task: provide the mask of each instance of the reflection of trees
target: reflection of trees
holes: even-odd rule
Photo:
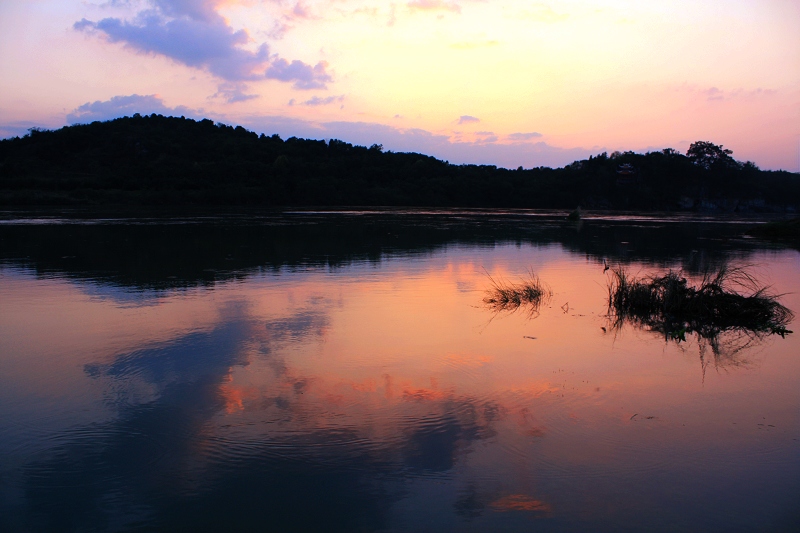
[[[42,274],[53,274],[126,289],[168,289],[217,283],[246,277],[261,271],[278,271],[285,268],[337,267],[360,261],[379,261],[385,256],[425,253],[453,244],[481,246],[509,243],[539,245],[560,244],[569,251],[616,263],[639,261],[662,263],[679,261],[692,273],[758,247],[756,241],[731,240],[742,232],[733,224],[628,221],[586,220],[580,232],[563,222],[563,215],[535,216],[522,212],[493,213],[483,212],[404,213],[399,215],[377,212],[359,215],[337,214],[290,214],[255,212],[245,216],[161,219],[120,219],[93,223],[0,225],[0,263],[31,269]]]

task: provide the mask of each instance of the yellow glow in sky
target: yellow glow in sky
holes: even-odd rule
[[[381,143],[390,150],[424,152],[453,162],[490,163],[509,167],[565,164],[599,151],[675,148],[683,152],[695,140],[708,140],[733,149],[736,159],[752,160],[764,168],[798,169],[800,162],[800,4],[791,0],[681,1],[532,1],[426,0],[382,4],[363,0],[286,1],[232,0],[136,0],[128,2],[41,0],[32,2],[12,1],[0,4],[0,135],[21,134],[30,126],[58,127],[66,123],[107,119],[139,111],[213,118],[259,131],[314,138],[338,138],[359,144]]]

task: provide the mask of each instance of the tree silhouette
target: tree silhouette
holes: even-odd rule
[[[707,170],[715,167],[732,168],[738,168],[740,164],[731,157],[732,150],[726,149],[721,145],[716,145],[710,142],[704,141],[698,141],[691,144],[686,155],[693,163]]]
[[[795,173],[766,171],[732,160],[731,151],[703,140],[692,144],[686,156],[671,149],[641,154],[630,151],[602,154],[555,169],[546,167],[505,169],[492,165],[455,165],[424,154],[393,152],[376,143],[369,147],[354,145],[341,140],[282,139],[203,119],[199,121],[153,114],[65,127],[55,131],[33,130],[26,136],[0,140],[0,205],[129,205],[400,206],[560,208],[574,209],[577,204],[592,209],[644,209],[731,208],[747,210],[779,210],[800,208],[800,177]]]

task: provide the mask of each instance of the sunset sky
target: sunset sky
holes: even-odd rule
[[[357,0],[1,0],[0,5],[0,138],[24,134],[29,127],[53,128],[138,113],[154,113],[211,119],[265,133],[320,139],[336,138],[360,145],[383,144],[386,150],[423,152],[454,163],[482,163],[508,167],[560,166],[602,151],[629,150],[640,152],[671,147],[684,153],[692,141],[705,140],[733,149],[736,160],[752,160],[762,168],[800,171],[800,8],[798,0],[652,0],[567,1],[419,0],[388,2]]]

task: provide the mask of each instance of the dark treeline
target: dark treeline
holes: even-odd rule
[[[597,155],[561,168],[506,169],[488,165],[453,165],[422,154],[385,152],[379,144],[364,148],[337,140],[323,141],[260,135],[242,128],[201,120],[139,114],[111,121],[65,127],[54,131],[31,130],[29,135],[0,141],[0,205],[95,205],[438,206],[546,208],[573,208],[578,205],[591,208],[680,210],[781,211],[800,207],[800,175],[783,171],[763,171],[750,162],[740,163],[731,157],[731,152],[709,142],[695,142],[685,156],[671,149],[643,154],[629,152]]]

